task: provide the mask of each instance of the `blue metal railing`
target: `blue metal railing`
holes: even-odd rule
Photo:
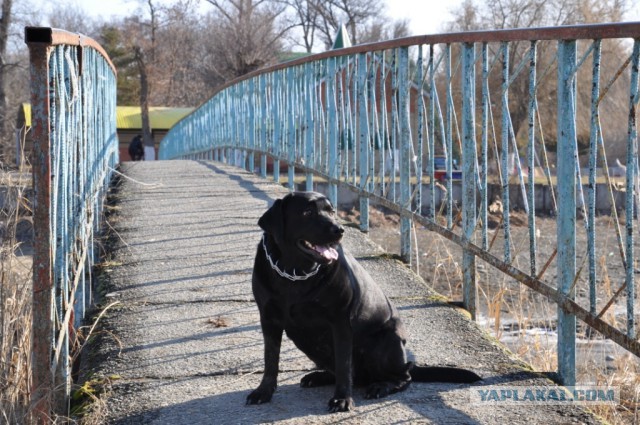
[[[45,422],[51,410],[63,411],[69,395],[71,379],[70,350],[75,331],[91,301],[92,293],[90,274],[95,257],[93,239],[100,228],[103,203],[113,170],[118,162],[118,142],[116,132],[116,72],[107,55],[97,43],[83,36],[49,28],[26,27],[25,40],[30,49],[31,75],[32,135],[34,146],[32,164],[35,197],[34,222],[35,236],[32,339],[33,349],[33,385],[32,400],[40,421]]]
[[[319,179],[328,183],[328,195],[336,205],[340,185],[360,195],[361,229],[368,230],[368,206],[371,199],[401,214],[401,256],[411,262],[411,225],[418,223],[460,245],[463,251],[463,302],[475,318],[477,305],[476,264],[478,257],[558,304],[558,371],[565,384],[575,384],[576,318],[635,354],[640,355],[635,326],[634,277],[634,239],[637,228],[638,178],[638,146],[636,124],[640,23],[629,23],[477,32],[414,37],[326,52],[256,72],[222,86],[208,101],[173,127],[160,146],[160,159],[189,158],[223,160],[265,175],[271,166],[275,181],[280,181],[281,162],[287,166],[289,188],[295,187],[295,171],[305,175],[307,190]],[[612,212],[625,279],[617,283],[615,294],[603,302],[595,240],[605,235],[595,233],[597,191],[611,201],[604,207]],[[606,132],[626,127],[626,175],[615,180],[607,163],[607,149],[600,114],[607,114]],[[538,259],[536,210],[556,215],[557,248],[549,258]],[[528,271],[515,267],[513,250],[517,245],[510,222],[513,208],[517,206],[527,213]],[[493,190],[501,203],[500,229],[489,243],[488,212]],[[583,190],[578,143],[588,125],[589,155],[587,187]],[[576,262],[576,233],[587,232],[588,276]],[[604,319],[617,302],[626,298],[626,318]],[[601,44],[612,42],[616,54],[602,59]],[[461,160],[461,186],[455,183],[454,157]],[[575,298],[576,289],[585,286],[590,296],[586,303]],[[551,283],[544,278],[554,261],[558,271]],[[606,67],[608,80],[605,90],[600,90],[600,72]],[[625,232],[619,229],[617,213],[624,210]],[[554,140],[557,144],[555,165],[548,144]],[[625,107],[609,107],[621,98],[630,100]],[[498,233],[503,237],[502,248],[493,244]],[[578,212],[585,217],[585,226],[579,225]],[[550,200],[545,204],[539,200],[541,193]],[[444,169],[435,166],[444,158]]]

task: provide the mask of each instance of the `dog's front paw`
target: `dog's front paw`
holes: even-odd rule
[[[248,405],[261,404],[270,402],[275,389],[267,389],[259,387],[253,391],[247,396],[246,403]]]
[[[329,410],[331,413],[342,412],[350,411],[355,405],[353,400],[351,397],[341,398],[335,398],[335,397],[329,400]]]

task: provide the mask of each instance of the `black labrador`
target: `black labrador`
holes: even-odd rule
[[[324,195],[313,192],[295,192],[275,201],[259,220],[258,224],[265,231],[255,258],[252,281],[253,293],[259,309],[264,342],[265,371],[260,386],[248,395],[247,404],[269,403],[276,388],[282,335],[284,330],[297,347],[322,369],[302,377],[301,386],[308,387],[335,384],[335,393],[328,403],[330,412],[347,411],[353,407],[352,388],[353,384],[367,386],[365,398],[379,398],[406,389],[411,381],[471,383],[481,379],[477,374],[463,369],[444,367],[419,367],[408,361],[405,346],[407,335],[395,308],[370,276],[351,255],[343,250],[340,243],[345,229],[336,220],[334,208]]]

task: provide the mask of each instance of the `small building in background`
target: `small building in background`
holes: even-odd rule
[[[120,161],[130,161],[128,146],[132,139],[137,135],[142,133],[141,107],[137,106],[116,106],[116,120],[117,136],[119,140]],[[157,152],[161,141],[173,125],[194,110],[194,108],[149,107],[150,124],[157,156]],[[21,164],[22,152],[28,158],[32,151],[33,141],[30,137],[31,119],[31,104],[23,103],[18,113],[16,128],[16,164]]]

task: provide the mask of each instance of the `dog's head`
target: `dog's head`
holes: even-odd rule
[[[344,231],[343,227],[336,220],[334,207],[324,195],[314,192],[293,192],[280,199],[276,200],[258,221],[260,227],[274,238],[282,254],[288,257],[302,257],[317,263],[326,264],[330,263],[338,258],[337,246],[340,242]]]

